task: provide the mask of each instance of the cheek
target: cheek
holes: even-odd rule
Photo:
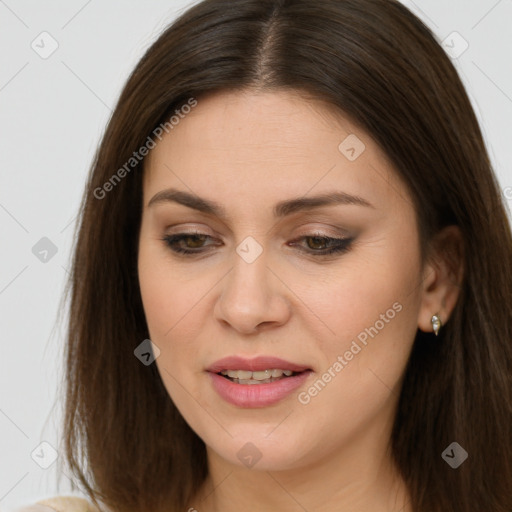
[[[304,301],[308,303],[328,329],[318,340],[319,350],[323,355],[324,372],[332,368],[340,356],[344,359],[342,372],[338,364],[336,375],[345,374],[343,386],[352,387],[355,393],[361,392],[361,382],[378,382],[379,377],[391,386],[397,382],[406,363],[417,328],[417,319],[419,308],[420,274],[419,256],[414,249],[414,240],[409,241],[409,252],[404,259],[403,248],[399,243],[392,243],[376,243],[374,253],[367,251],[364,260],[355,258],[340,266],[338,272],[326,279],[322,289],[312,287]]]
[[[366,267],[357,279],[340,279],[337,284],[329,287],[325,293],[316,296],[316,300],[322,302],[324,314],[320,316],[336,334],[320,338],[318,345],[323,364],[318,370],[315,381],[298,396],[298,412],[305,429],[311,437],[320,427],[325,432],[336,432],[339,440],[348,438],[380,418],[379,422],[391,421],[393,402],[399,395],[399,387],[417,328],[417,304],[411,290],[411,282],[416,276],[417,269],[414,264],[390,271],[395,265],[389,260],[382,260]],[[336,441],[326,436],[313,447],[319,452],[329,453]]]
[[[205,312],[208,307],[209,292],[214,286],[215,280],[207,276],[202,276],[187,270],[186,265],[174,263],[159,245],[159,240],[146,239],[140,246],[138,264],[139,283],[145,316],[151,341],[160,349],[160,354],[156,361],[163,379],[169,391],[175,387],[175,380],[184,381],[183,376],[188,370],[204,357],[198,344],[193,341],[200,339],[205,325]]]
[[[194,293],[190,293],[191,284],[181,283],[180,278],[184,273],[174,272],[169,259],[165,257],[165,252],[158,246],[159,240],[146,240],[139,246],[138,267],[139,285],[147,324],[151,339],[162,350],[172,338],[174,328],[193,306]]]
[[[187,284],[180,281],[179,277],[184,272],[174,272],[169,260],[162,256],[162,249],[154,246],[158,241],[154,243],[141,244],[139,251],[138,269],[139,283],[145,316],[151,341],[159,348],[160,353],[155,362],[169,395],[174,398],[180,394],[180,387],[178,383],[183,381],[181,373],[187,366],[187,361],[196,358],[190,343],[176,343],[177,338],[186,341],[187,337],[183,335],[183,328],[187,323],[188,318],[193,312],[195,294],[190,292],[191,283]],[[182,401],[186,401],[186,397],[182,397]]]
[[[175,290],[171,293],[169,278],[169,272],[164,270],[152,253],[154,252],[147,248],[141,247],[139,254],[138,270],[140,290],[146,319],[152,338],[161,338],[172,325],[172,320],[170,312],[174,309],[170,307],[176,299]]]

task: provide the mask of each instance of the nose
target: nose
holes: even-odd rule
[[[286,296],[287,288],[272,269],[268,267],[264,251],[254,262],[248,263],[235,252],[233,267],[221,282],[221,291],[214,308],[214,313],[217,320],[230,326],[241,333],[252,334],[268,328],[274,328],[287,322],[290,316],[290,302]]]

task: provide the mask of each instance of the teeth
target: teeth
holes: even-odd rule
[[[228,369],[227,374],[230,378],[247,379],[251,379],[253,372],[249,371],[237,370],[229,370]]]
[[[283,377],[283,375],[287,377],[292,375],[294,373],[289,370],[271,369],[267,369],[267,370],[251,372],[252,371],[238,370],[226,370],[220,371],[221,375],[227,376],[233,379],[238,379],[240,383],[247,384],[251,384],[251,381],[256,381],[264,383],[267,382],[271,382],[271,378],[275,379]]]

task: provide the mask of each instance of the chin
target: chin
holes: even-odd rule
[[[309,441],[313,436],[304,437],[305,430],[296,424],[290,429],[283,428],[279,433],[271,431],[280,429],[274,423],[271,427],[267,424],[259,427],[253,424],[234,429],[235,427],[229,428],[234,437],[228,439],[223,443],[219,443],[219,438],[213,435],[211,439],[203,437],[209,449],[219,457],[232,464],[247,469],[263,471],[281,471],[299,468],[308,457],[306,453],[316,453],[315,448]]]

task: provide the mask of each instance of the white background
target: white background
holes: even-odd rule
[[[69,266],[74,223],[92,156],[124,82],[142,54],[176,15],[189,5],[190,1],[162,0],[138,1],[100,0],[46,1],[0,0],[0,43],[2,49],[0,67],[0,215],[1,239],[0,285],[1,350],[0,373],[0,510],[10,510],[57,493],[55,464],[44,470],[30,457],[43,440],[57,448],[60,428],[60,386],[64,329],[56,316]],[[433,29],[440,41],[456,31],[468,42],[469,48],[454,61],[465,84],[481,124],[493,163],[504,194],[512,204],[512,141],[509,121],[512,117],[512,0],[404,0],[405,4]],[[57,50],[44,60],[30,45],[45,30],[58,42]],[[32,247],[43,237],[48,237],[58,249],[55,255],[44,264],[32,252]],[[45,445],[36,453],[50,455],[52,450]],[[455,49],[461,49],[460,42],[454,41]],[[62,494],[68,482],[64,476]]]

